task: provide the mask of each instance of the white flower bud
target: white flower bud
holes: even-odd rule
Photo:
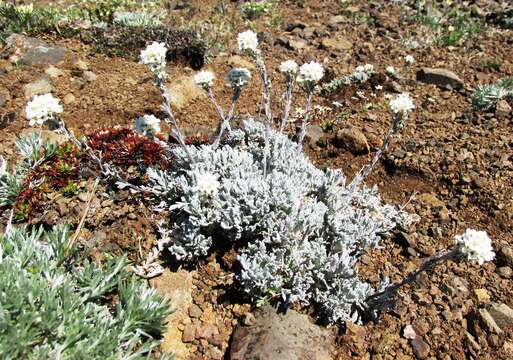
[[[217,195],[220,186],[220,182],[218,180],[218,176],[211,173],[206,172],[196,173],[196,185],[195,190],[199,192],[204,196],[210,197]]]
[[[411,55],[406,55],[404,59],[406,63],[410,65],[413,64],[415,60],[413,56]]]
[[[314,61],[310,61],[312,62],[304,64],[299,68],[299,74],[296,80],[300,83],[315,83],[321,80],[324,75],[324,70],[322,66],[318,63]]]
[[[144,115],[144,116],[137,118],[135,122],[135,127],[138,132],[145,135],[154,135],[159,132],[160,132],[160,119],[159,119],[153,115]]]
[[[245,68],[232,68],[228,74],[227,79],[231,84],[232,87],[241,87],[246,85],[251,79],[251,74],[249,70]]]
[[[298,65],[295,61],[291,60],[287,60],[287,61],[281,63],[280,66],[280,71],[285,74],[288,75],[294,75],[297,73],[298,69]]]

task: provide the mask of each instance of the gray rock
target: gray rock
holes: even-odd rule
[[[83,77],[86,81],[91,82],[92,82],[96,81],[97,77],[97,76],[94,72],[90,71],[86,71],[83,73]]]
[[[49,93],[52,91],[52,86],[48,77],[46,75],[24,86],[24,90],[25,98],[30,100],[33,96],[38,95]]]
[[[413,348],[413,351],[415,355],[418,359],[424,359],[428,357],[430,350],[430,346],[419,336],[418,336],[411,340],[411,344]]]
[[[305,137],[305,142],[309,144],[313,147],[318,145],[324,141],[325,139],[325,133],[321,127],[319,126],[313,125],[309,125],[306,130]]]
[[[6,45],[9,49],[14,50],[15,57],[19,59],[23,65],[54,65],[63,61],[68,51],[68,50],[62,47],[54,47],[41,40],[17,34],[13,34],[6,39]]]
[[[448,285],[447,284],[448,291],[450,295],[456,297],[467,298],[469,295],[468,282],[464,279],[460,277],[456,276],[454,276],[454,277],[450,279]]]
[[[239,360],[275,359],[284,360],[308,359],[325,360],[332,359],[331,352],[334,347],[333,335],[330,330],[322,328],[311,323],[308,316],[300,314],[292,310],[288,310],[286,314],[279,314],[270,306],[266,306],[255,312],[255,323],[250,326],[239,325],[234,332],[230,352],[230,360]]]
[[[45,74],[46,74],[52,78],[57,78],[63,75],[64,75],[64,71],[52,65],[45,70]]]
[[[504,303],[491,303],[487,308],[489,313],[497,325],[503,330],[507,328],[513,328],[513,310]]]
[[[423,68],[418,71],[416,76],[418,81],[430,84],[434,84],[442,88],[449,89],[460,89],[464,87],[464,82],[453,72],[447,69],[439,68]]]
[[[494,319],[486,309],[482,308],[483,309],[479,309],[479,315],[481,320],[487,331],[495,334],[500,335],[504,334],[503,330],[499,327]]]
[[[507,118],[512,113],[512,109],[511,107],[506,100],[503,99],[499,101],[496,106],[496,116],[499,118]]]
[[[370,149],[366,138],[364,134],[357,128],[353,126],[349,126],[351,127],[344,128],[338,131],[336,135],[336,145],[340,145],[345,147],[349,150],[355,155],[368,153]]]

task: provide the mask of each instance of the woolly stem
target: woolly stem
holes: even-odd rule
[[[231,133],[231,127],[230,123],[233,117],[234,113],[235,107],[240,97],[241,91],[241,87],[235,87],[230,108],[227,115],[225,117],[219,106],[219,110],[221,115],[222,121],[220,129],[218,135],[213,144],[213,148],[217,148],[223,135],[225,130],[228,130],[229,133]],[[211,90],[208,92],[212,93]],[[213,99],[213,93],[212,96]]]
[[[309,124],[309,119],[312,105],[313,93],[314,95],[313,89],[313,85],[307,85],[307,101],[305,109],[305,114],[303,120],[298,138],[298,144],[300,144],[301,145],[304,139],[306,133],[306,129]]]
[[[287,88],[284,94],[284,108],[283,112],[279,129],[279,132],[282,133],[287,123],[289,117],[293,94],[294,82],[294,77],[290,75],[287,75]]]
[[[393,307],[397,293],[401,287],[415,282],[420,274],[433,268],[438,264],[444,261],[460,258],[461,254],[461,246],[455,246],[452,250],[444,251],[425,260],[419,268],[410,274],[399,283],[390,285],[382,291],[370,295],[365,301],[367,310],[372,312],[375,311],[389,310]]]

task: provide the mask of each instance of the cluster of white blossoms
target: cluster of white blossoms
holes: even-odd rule
[[[395,114],[405,114],[411,112],[415,107],[412,100],[408,94],[403,93],[399,95],[394,99],[389,102],[389,107],[391,111]]]
[[[34,11],[34,7],[33,4],[29,4],[27,5],[20,5],[16,6],[16,11],[20,13],[27,14],[29,14],[33,12]]]
[[[140,63],[145,65],[149,67],[152,72],[160,79],[165,77],[166,56],[167,50],[166,44],[164,43],[153,42],[149,45],[145,49],[141,51],[140,58]]]
[[[38,125],[42,125],[46,121],[52,119],[55,115],[63,112],[63,107],[60,105],[59,100],[49,93],[42,95],[35,95],[31,101],[26,104],[25,111],[26,115],[29,121],[30,126]]]
[[[207,90],[212,87],[215,77],[213,73],[209,71],[199,71],[194,77],[194,81],[196,85]]]
[[[413,64],[415,60],[413,56],[411,55],[406,55],[404,59],[406,63],[410,65]]]
[[[456,244],[460,246],[461,252],[466,256],[468,260],[473,261],[477,261],[481,265],[487,261],[492,261],[495,256],[490,239],[485,231],[480,231],[472,229],[468,229],[461,235],[455,236]]]
[[[297,81],[302,84],[310,83],[311,84],[316,83],[321,80],[324,75],[324,70],[321,64],[314,61],[303,64],[299,69],[299,73],[297,77]]]
[[[255,53],[257,52],[258,42],[257,34],[250,30],[246,31],[238,34],[237,41],[238,47],[240,52],[246,52]]]
[[[396,71],[394,67],[392,66],[387,66],[386,68],[386,72],[391,75],[397,74],[396,73]]]
[[[208,172],[196,173],[196,185],[195,189],[202,195],[207,197],[211,197],[217,195],[220,186],[220,182],[218,180],[218,176]]]
[[[144,116],[137,118],[135,122],[135,127],[138,132],[145,135],[155,135],[161,131],[160,124],[160,119],[159,119],[153,115],[144,115]]]
[[[281,63],[279,68],[282,73],[286,75],[295,75],[297,72],[299,67],[298,65],[295,61],[291,60],[287,60],[287,61]]]
[[[374,72],[374,66],[371,64],[367,64],[363,65],[360,65],[355,68],[356,73],[357,72],[361,72],[370,73]]]
[[[227,76],[227,79],[230,83],[233,88],[240,88],[246,85],[251,79],[251,74],[249,70],[245,68],[235,68],[231,69]]]

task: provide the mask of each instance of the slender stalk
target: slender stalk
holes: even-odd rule
[[[403,124],[403,120],[405,120],[405,115],[399,113],[394,115],[393,116],[392,123],[385,136],[383,140],[383,143],[379,150],[376,153],[371,161],[363,168],[360,171],[355,177],[351,183],[350,186],[353,190],[360,185],[367,176],[372,172],[379,160],[382,156],[388,149],[390,145],[393,135],[401,129]]]
[[[305,136],[307,127],[309,124],[309,119],[311,111],[312,105],[312,101],[314,93],[314,89],[313,85],[308,85],[307,90],[307,101],[305,109],[305,114],[303,120],[298,138],[298,144],[302,144]]]
[[[178,125],[175,117],[171,109],[169,98],[167,93],[167,89],[163,79],[156,78],[156,83],[161,93],[163,101],[162,107],[167,116],[165,119],[166,122],[171,129],[171,134],[179,144],[184,150],[191,161],[192,161],[192,156],[188,147],[185,142],[185,139]]]
[[[451,250],[442,252],[424,261],[418,269],[411,273],[399,283],[390,285],[382,291],[369,296],[365,301],[367,309],[373,311],[389,310],[393,307],[398,290],[404,286],[415,282],[420,274],[431,269],[438,264],[444,261],[452,259],[456,259],[461,256],[461,250],[459,246],[457,246]]]
[[[284,108],[283,112],[279,129],[279,132],[282,133],[287,123],[290,113],[291,105],[292,101],[292,97],[294,86],[295,80],[294,82],[294,77],[290,75],[287,75],[287,88],[284,94]]]
[[[228,130],[229,133],[231,133],[231,127],[230,123],[234,115],[235,107],[240,97],[241,91],[241,87],[234,87],[234,92],[232,97],[232,101],[227,115],[225,116],[220,106],[218,112],[221,116],[222,121],[218,135],[213,144],[213,148],[217,148],[223,135],[225,130]],[[209,88],[209,93],[212,93],[212,92]],[[212,99],[214,99],[212,94]]]

